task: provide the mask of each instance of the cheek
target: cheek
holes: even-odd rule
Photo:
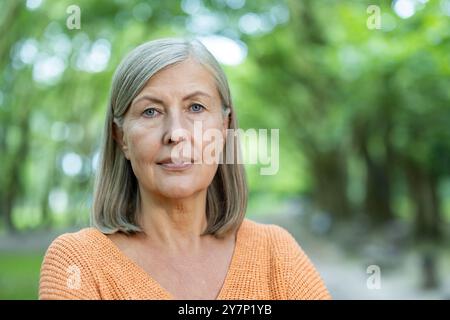
[[[130,129],[127,136],[130,160],[135,163],[147,163],[153,161],[159,149],[160,145],[160,139],[158,133],[155,131],[151,131],[142,127],[136,127]]]
[[[223,149],[226,137],[224,136],[222,118],[218,118],[212,119],[209,121],[203,123],[202,134],[201,139],[198,137],[195,142],[196,148],[202,152],[203,159],[206,163],[210,164],[213,162],[217,163],[219,159],[215,157],[217,157]]]
[[[200,126],[201,126],[202,139],[204,140],[208,140],[211,136],[223,135],[223,125],[222,118],[218,116],[214,116],[205,121],[202,122]],[[194,140],[199,140],[199,136],[194,136]]]
[[[208,185],[211,183],[216,173],[218,168],[218,164],[212,164],[210,165],[203,165],[204,175],[204,182]]]

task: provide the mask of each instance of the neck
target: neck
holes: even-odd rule
[[[206,212],[206,190],[203,190],[187,198],[177,199],[168,198],[148,193],[141,189],[140,194],[139,222],[144,232],[146,240],[151,240],[152,243],[161,245],[168,249],[179,250],[184,250],[188,249],[191,251],[199,248],[202,241],[201,236],[207,225]]]

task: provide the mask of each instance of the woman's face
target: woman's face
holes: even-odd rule
[[[190,59],[166,68],[155,74],[132,102],[125,115],[122,129],[116,127],[115,135],[132,167],[142,190],[157,195],[172,198],[183,198],[205,189],[210,185],[217,170],[218,165],[217,161],[211,161],[211,156],[218,156],[217,151],[222,151],[225,131],[228,126],[227,117],[223,113],[220,96],[213,77],[210,72],[194,60]]]

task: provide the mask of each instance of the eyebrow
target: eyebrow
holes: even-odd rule
[[[164,104],[163,100],[160,99],[148,94],[143,94],[143,95],[134,100],[132,104],[135,104],[144,99],[149,100],[155,102],[155,103]],[[203,91],[198,90],[189,94],[182,98],[183,101],[187,100],[195,96],[199,96],[199,95],[211,98],[211,96]]]

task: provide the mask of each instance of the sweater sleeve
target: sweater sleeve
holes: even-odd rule
[[[100,295],[96,289],[94,276],[90,268],[89,259],[85,256],[86,250],[83,250],[82,246],[78,245],[78,239],[71,234],[65,234],[60,236],[52,242],[45,255],[41,267],[39,287],[39,299],[44,300],[58,300],[73,299],[77,300],[92,299],[100,299]]]
[[[325,300],[332,299],[320,275],[313,264],[292,235],[288,231],[276,225],[277,233],[278,249],[278,253],[283,264],[286,284],[286,299],[291,300]]]

